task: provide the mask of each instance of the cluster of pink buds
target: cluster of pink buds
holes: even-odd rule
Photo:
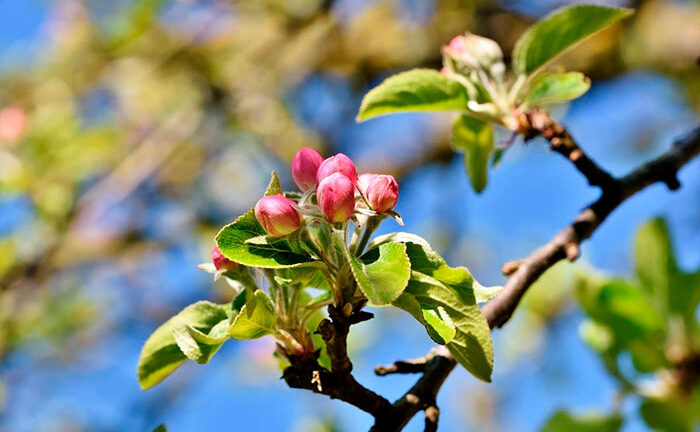
[[[334,224],[344,223],[351,219],[359,206],[376,214],[391,212],[398,201],[398,183],[391,175],[364,174],[358,178],[356,167],[349,157],[340,153],[325,159],[315,150],[305,146],[295,154],[291,164],[292,177],[298,188],[308,196],[315,191],[316,199],[321,212],[327,221]],[[277,237],[285,236],[294,232],[302,226],[303,220],[299,204],[281,194],[263,197],[255,206],[255,216],[268,234]]]

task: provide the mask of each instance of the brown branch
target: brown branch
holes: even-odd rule
[[[351,325],[371,319],[373,315],[356,307],[349,316],[345,316],[342,309],[331,305],[328,309],[330,319],[325,319],[320,323],[317,331],[325,341],[331,364],[330,371],[319,365],[317,359],[318,353],[313,357],[303,357],[289,356],[291,366],[286,368],[283,372],[283,378],[290,387],[305,389],[328,396],[333,399],[340,399],[372,415],[377,419],[389,417],[387,413],[393,411],[393,406],[389,401],[360,384],[352,375],[352,364],[347,353],[347,337]]]
[[[599,198],[580,213],[571,224],[561,231],[546,244],[535,251],[529,256],[508,267],[509,277],[502,292],[486,304],[482,310],[491,328],[501,327],[509,320],[526,291],[545,271],[564,258],[571,260],[577,259],[580,243],[589,238],[610,214],[614,210],[627,199],[654,183],[663,182],[673,191],[681,186],[677,179],[677,173],[680,168],[700,153],[700,126],[674,143],[673,147],[659,157],[641,166],[622,178],[597,184],[602,177],[592,174],[593,170],[591,166],[597,167],[593,161],[587,162],[582,172],[590,180],[595,177],[594,184],[601,186],[603,192]],[[391,411],[392,417],[389,422],[383,418],[377,418],[377,422],[372,430],[393,431],[401,430],[417,412],[431,407],[442,384],[456,365],[455,360],[444,347],[427,364],[424,374],[406,394],[394,403],[395,410]],[[575,164],[581,171],[580,164]],[[381,420],[382,428],[378,427]]]
[[[432,350],[425,356],[419,358],[408,360],[399,360],[390,365],[384,366],[380,365],[375,368],[375,374],[382,376],[392,374],[408,374],[425,372],[427,366],[432,358],[439,354],[438,347]]]
[[[590,185],[605,188],[615,187],[616,179],[594,162],[578,145],[566,129],[552,118],[547,111],[534,108],[521,116],[519,132],[523,135],[526,141],[541,135],[550,142],[550,149],[560,154],[572,162],[579,172],[585,176]]]

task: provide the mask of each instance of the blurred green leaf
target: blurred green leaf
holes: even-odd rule
[[[605,416],[598,414],[593,414],[581,416],[575,416],[565,410],[560,410],[551,416],[546,423],[540,430],[542,432],[615,432],[619,431],[623,424],[623,420],[621,416],[616,414]]]
[[[539,21],[524,33],[517,42],[512,55],[514,68],[517,73],[524,75],[531,75],[557,56],[586,38],[633,13],[632,9],[626,9],[595,5],[576,5],[562,8],[552,13]]]
[[[256,339],[276,332],[276,318],[274,305],[268,295],[262,290],[256,290],[253,295],[246,299],[246,303],[233,321],[228,329],[228,333],[232,338],[241,340]]]
[[[453,124],[452,137],[452,144],[455,149],[464,153],[464,165],[474,189],[478,194],[484,189],[487,183],[489,159],[494,148],[493,125],[484,121],[476,119],[467,115],[462,115],[457,118]]]
[[[179,334],[186,325],[204,334],[208,334],[216,326],[223,321],[228,322],[230,305],[220,305],[205,301],[200,301],[187,307],[164,323],[148,338],[142,349],[138,364],[138,378],[140,386],[144,389],[150,388],[157,384],[169,375],[185,361],[187,357],[179,346],[175,333]],[[219,347],[221,343],[214,345],[197,344],[191,345],[188,340],[187,347],[189,353],[201,362],[206,362]]]
[[[590,87],[590,81],[584,74],[577,72],[568,72],[566,73],[553,73],[543,74],[536,78],[532,84],[526,98],[527,103],[532,106],[544,103],[557,102],[562,102],[577,98],[587,92]]]
[[[635,265],[637,276],[644,290],[651,296],[658,308],[667,313],[680,315],[684,320],[689,331],[697,326],[696,312],[700,299],[700,272],[688,274],[684,273],[679,269],[674,256],[667,225],[663,219],[653,219],[642,226],[637,233],[635,243]]]
[[[364,97],[357,116],[357,121],[362,121],[382,115],[399,112],[416,111],[465,110],[469,99],[465,87],[459,83],[446,77],[437,71],[428,69],[413,69],[389,77],[376,87],[369,91]]]
[[[401,243],[386,243],[368,251],[359,259],[346,250],[346,256],[350,263],[352,273],[359,287],[373,305],[386,305],[398,298],[405,288],[410,276],[410,263],[406,253],[406,246]]]
[[[649,427],[655,430],[665,432],[690,432],[698,429],[693,429],[693,425],[698,426],[694,418],[699,414],[692,411],[692,405],[679,400],[655,398],[644,398],[639,408],[641,416]]]
[[[622,280],[610,280],[600,281],[591,279],[579,282],[577,292],[577,298],[584,310],[598,326],[606,327],[612,337],[612,343],[608,349],[615,354],[625,349],[630,352],[635,367],[642,372],[650,372],[665,366],[666,362],[662,344],[665,327],[665,323],[644,292],[632,285]],[[598,334],[603,329],[598,328]]]

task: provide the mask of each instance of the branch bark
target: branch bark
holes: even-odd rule
[[[671,191],[681,187],[677,177],[678,170],[700,153],[700,126],[675,142],[671,149],[657,158],[637,168],[624,177],[607,179],[603,171],[586,155],[584,164],[580,156],[571,160],[577,168],[588,178],[590,183],[601,187],[602,193],[600,197],[579,213],[572,223],[557,234],[548,242],[526,258],[507,264],[509,277],[501,293],[483,306],[482,311],[492,328],[501,327],[508,321],[528,288],[548,269],[562,259],[574,260],[578,257],[580,244],[591,235],[616,208],[629,198],[652,184],[659,182],[665,183]],[[412,388],[401,398],[395,402],[390,427],[386,427],[386,423],[382,418],[383,429],[376,428],[379,421],[372,430],[393,431],[401,430],[418,411],[427,409],[432,405],[442,384],[457,364],[449,352],[442,347],[426,365],[425,372]],[[564,146],[568,149],[579,149],[572,138],[570,143]],[[560,132],[550,136],[559,137]]]

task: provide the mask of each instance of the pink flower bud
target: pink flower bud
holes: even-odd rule
[[[364,193],[366,193],[367,188],[370,184],[373,179],[377,176],[377,174],[371,173],[362,173],[358,178],[357,187]]]
[[[14,142],[20,139],[26,131],[28,121],[27,116],[22,109],[14,107],[0,108],[0,141]]]
[[[483,67],[488,67],[502,61],[503,55],[500,47],[494,40],[468,33],[464,35],[460,35],[453,38],[447,46],[443,47],[443,51],[452,58],[470,68]]]
[[[239,267],[238,264],[230,260],[223,255],[218,246],[216,244],[212,250],[212,261],[217,271],[218,270],[231,270],[233,271],[238,270]]]
[[[365,190],[368,202],[373,210],[379,213],[387,212],[393,209],[398,200],[398,184],[392,175],[374,175]]]
[[[299,189],[303,191],[307,191],[314,188],[316,184],[316,176],[320,166],[324,160],[322,156],[314,149],[309,147],[303,147],[297,152],[292,160],[291,166],[292,176]]]
[[[277,195],[265,196],[258,201],[255,206],[255,216],[268,234],[277,237],[281,237],[289,234],[297,230],[302,224],[301,216],[294,206],[296,203],[280,194]]]
[[[319,168],[316,177],[316,182],[317,186],[320,185],[321,181],[326,178],[335,173],[340,173],[350,179],[353,185],[356,185],[358,177],[356,169],[351,159],[347,156],[341,153],[325,159]]]
[[[342,223],[347,221],[353,215],[355,204],[355,198],[354,194],[355,188],[353,181],[342,173],[336,172],[325,178],[321,181],[317,189],[317,200],[327,220],[333,223]]]

